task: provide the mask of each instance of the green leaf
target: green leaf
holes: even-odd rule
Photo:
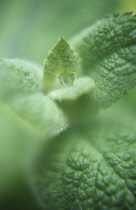
[[[41,90],[42,80],[42,72],[41,67],[36,64],[30,62],[17,59],[10,59],[2,58],[4,59],[0,59],[0,100],[9,100],[9,99],[17,96],[18,95],[23,95],[35,93],[40,91]]]
[[[53,136],[58,134],[64,130],[68,125],[67,119],[65,118],[63,113],[57,106],[49,97],[45,96],[40,93],[36,93],[38,94],[28,95],[24,97],[19,97],[15,99],[14,100],[10,105],[9,109],[13,112],[15,112],[15,118],[17,118],[23,126],[30,128],[30,131],[36,135],[43,136],[47,139],[53,135]]]
[[[61,132],[68,126],[67,120],[63,113],[52,100],[48,97],[40,93],[42,85],[42,72],[40,68],[33,64],[17,59],[1,59],[0,62],[0,137],[1,141],[0,148],[0,163],[1,167],[0,174],[0,194],[7,193],[16,183],[21,177],[21,173],[26,162],[28,162],[29,156],[37,145],[41,145],[41,142],[46,141],[49,137],[58,135]]]
[[[76,53],[72,50],[67,42],[66,42],[62,37],[49,54],[47,58],[44,63],[44,70],[43,83],[43,87],[45,91],[51,88],[55,84],[53,84],[57,78],[57,76],[62,86],[69,86],[73,85],[76,73],[79,73],[80,71],[80,60],[77,53]]]
[[[65,119],[63,122],[63,115],[56,105],[52,100],[45,96],[40,93],[42,85],[42,73],[41,69],[37,66],[28,62],[17,59],[13,60],[14,59],[1,59],[0,62],[0,102],[1,108],[5,106],[5,112],[9,113],[13,112],[13,118],[19,120],[20,118],[20,123],[23,123],[26,127],[33,128],[34,133],[36,130],[40,132],[40,135],[47,134],[48,127],[50,130],[49,134],[58,133],[65,127]],[[56,126],[58,127],[54,128],[54,122],[57,122]],[[58,122],[62,123],[59,130],[59,126]],[[55,118],[53,113],[57,113],[56,114]],[[52,126],[49,124],[52,123]],[[63,125],[64,122],[64,127]]]
[[[79,54],[82,60],[83,66],[83,70],[84,74],[88,75],[95,80],[96,88],[94,94],[95,100],[103,106],[107,106],[111,104],[119,99],[123,96],[126,95],[128,90],[132,88],[136,85],[136,23],[136,16],[130,13],[126,13],[122,15],[117,14],[109,17],[98,22],[94,25],[88,28],[71,40],[72,45]]]
[[[90,131],[88,136],[86,130],[82,129],[75,132],[72,130],[65,132],[58,137],[49,142],[42,150],[39,155],[39,158],[35,162],[33,172],[34,178],[31,180],[34,191],[44,209],[54,209],[59,210],[65,209],[67,210],[74,209],[78,210],[83,209],[116,209],[120,210],[125,209],[136,209],[136,159],[135,155],[136,151],[136,136],[135,131],[126,127],[117,127],[110,124],[105,131],[97,129],[94,136]],[[110,131],[108,131],[108,127],[111,127]]]
[[[31,157],[31,153],[35,150],[35,146],[37,149],[43,142],[47,141],[49,137],[58,135],[61,132],[68,126],[68,123],[62,112],[51,99],[41,94],[35,94],[31,95],[28,95],[24,97],[18,97],[9,104],[0,103],[0,137],[1,141],[0,152],[0,161],[1,165],[0,176],[0,195],[8,192],[12,186],[16,185],[16,181],[20,180],[20,176],[24,169],[24,165],[28,162]]]

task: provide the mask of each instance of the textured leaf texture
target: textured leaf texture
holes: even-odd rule
[[[69,45],[64,39],[65,38],[61,38],[55,46],[51,51],[48,56],[44,63],[44,68],[43,85],[45,90],[52,87],[52,83],[58,78],[62,86],[69,86],[73,85],[76,73],[79,73],[80,71],[80,60],[78,54],[74,52],[75,51],[71,49]]]
[[[17,59],[8,59],[4,58],[0,60],[0,98],[3,99],[10,98],[18,95],[25,94],[30,94],[35,93],[40,91],[41,87],[42,72],[41,67],[35,64],[28,61],[21,60]]]
[[[109,132],[105,131],[105,132],[99,130],[99,135],[83,135],[84,131],[78,131],[78,134],[71,131],[69,134],[67,132],[62,134],[56,139],[49,142],[40,154],[40,157],[36,163],[35,178],[32,183],[35,188],[35,192],[39,198],[39,202],[43,204],[43,209],[53,209],[80,210],[99,209],[103,210],[114,209],[120,210],[125,209],[136,209],[136,159],[135,155],[136,149],[136,137],[135,132],[126,128],[118,128],[114,129],[112,128]]]
[[[94,25],[90,27],[85,30],[71,41],[73,45],[82,58],[83,66],[83,74],[90,75],[95,81],[96,85],[95,96],[95,100],[99,103],[105,106],[109,105],[116,101],[123,96],[127,94],[127,91],[136,85],[136,23],[136,16],[131,13],[126,13],[122,15],[116,14],[118,15],[111,16],[98,22]]]

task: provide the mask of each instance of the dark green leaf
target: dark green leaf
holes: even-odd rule
[[[58,138],[51,141],[43,148],[38,160],[34,163],[34,178],[32,182],[37,198],[38,196],[44,209],[69,210],[74,209],[78,210],[83,209],[116,209],[120,210],[125,209],[136,209],[136,159],[135,155],[136,151],[136,136],[134,131],[125,127],[118,126],[115,128],[111,128],[109,124],[106,131],[97,129],[97,134],[93,135],[90,133],[88,138],[87,134],[83,129],[77,133],[70,130],[68,132],[61,134]]]

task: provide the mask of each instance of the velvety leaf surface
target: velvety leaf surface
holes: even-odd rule
[[[10,107],[19,119],[20,117],[20,123],[22,120],[22,125],[23,125],[29,128],[36,134],[40,136],[46,136],[47,139],[49,136],[56,135],[63,131],[67,126],[68,125],[67,121],[62,112],[52,100],[48,97],[40,93],[36,93],[38,94],[29,95],[25,97],[19,97],[13,101],[10,105]]]
[[[38,92],[41,90],[42,80],[42,70],[40,66],[34,63],[31,63],[31,62],[18,59],[8,59],[4,58],[0,60],[0,100],[8,100],[19,95],[26,95]]]
[[[0,163],[1,167],[0,174],[0,195],[10,191],[11,186],[13,187],[16,183],[22,173],[23,175],[23,168],[27,160],[28,155],[33,151],[35,145],[40,144],[43,140],[43,136],[45,141],[51,136],[58,135],[61,131],[67,127],[68,123],[61,110],[57,106],[49,97],[45,96],[40,92],[42,84],[41,80],[42,76],[42,72],[40,68],[28,62],[23,61],[18,59],[13,60],[11,59],[1,59],[0,64],[0,140]]]
[[[90,27],[85,30],[71,41],[73,45],[82,58],[83,66],[83,74],[90,75],[94,80],[96,84],[95,96],[95,100],[102,105],[105,106],[109,105],[116,101],[123,96],[127,94],[127,91],[136,85],[136,31],[136,16],[129,13],[121,15],[117,15],[111,16],[105,19],[100,21],[94,25]]]
[[[45,133],[52,133],[50,129],[54,129],[54,122],[57,122],[56,125],[55,133],[59,133],[66,125],[63,120],[63,116],[62,112],[58,109],[56,105],[52,100],[45,96],[41,93],[42,81],[42,71],[40,67],[39,68],[35,65],[18,59],[12,60],[14,59],[1,59],[0,66],[0,96],[1,108],[5,108],[4,112],[8,114],[12,113],[13,118],[14,118],[23,125],[32,129],[33,125],[35,127],[34,130],[39,130],[42,136]],[[52,128],[46,125],[52,123]],[[61,120],[63,121],[59,129],[59,121],[61,124]],[[50,131],[46,132],[48,128]],[[56,114],[54,117],[54,112]],[[63,123],[65,124],[63,128]]]

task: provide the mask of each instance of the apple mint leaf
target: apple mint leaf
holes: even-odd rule
[[[15,96],[23,94],[30,94],[35,93],[40,91],[42,82],[42,71],[40,67],[36,64],[34,64],[28,61],[25,61],[17,59],[12,59],[2,58],[4,59],[0,59],[0,100],[6,100]]]
[[[59,83],[63,86],[69,86],[73,85],[76,74],[76,73],[80,71],[80,60],[77,53],[76,53],[72,50],[67,42],[62,38],[59,41],[51,51],[48,56],[44,63],[44,69],[43,84],[43,88],[45,91],[51,88],[55,84],[53,84],[57,78],[59,79]]]
[[[10,191],[11,187],[15,188],[16,181],[20,180],[20,176],[22,172],[24,165],[26,162],[26,157],[32,152],[35,147],[40,145],[42,141],[46,141],[49,137],[58,135],[61,132],[68,126],[67,120],[63,113],[53,101],[48,97],[40,93],[42,85],[42,72],[39,66],[32,64],[28,62],[17,59],[1,59],[0,62],[0,137],[1,141],[0,148],[0,163],[1,167],[0,174],[0,194],[4,194]]]
[[[50,98],[43,95],[39,93],[35,94],[25,96],[21,96],[14,99],[10,104],[0,103],[0,137],[1,141],[0,152],[0,163],[1,167],[0,174],[0,194],[3,194],[9,191],[12,187],[14,188],[16,184],[16,181],[20,180],[20,176],[23,171],[23,167],[28,161],[32,152],[35,148],[39,148],[41,143],[47,141],[49,137],[58,135],[61,132],[68,126],[67,120],[60,109],[56,105]]]
[[[44,136],[47,138],[50,136],[59,134],[61,132],[66,128],[68,124],[66,119],[63,114],[63,113],[57,106],[49,97],[45,96],[40,93],[36,93],[38,94],[31,94],[24,97],[19,97],[15,99],[11,104],[10,102],[10,108],[16,115],[20,120],[20,123],[25,126],[29,128],[36,134],[34,135]]]
[[[90,133],[89,137],[84,130],[85,129],[78,130],[74,134],[72,129],[63,133],[58,137],[49,142],[43,147],[38,159],[35,160],[33,172],[34,178],[30,180],[34,191],[39,200],[39,204],[43,205],[43,209],[64,209],[69,210],[74,209],[78,210],[83,209],[116,209],[120,210],[125,209],[136,209],[136,155],[135,157],[136,149],[136,137],[135,132],[125,128],[115,129],[114,128],[110,134],[106,128],[106,132],[102,134],[98,128],[94,136]]]
[[[96,84],[96,88],[94,92],[94,96],[96,101],[103,106],[108,106],[122,97],[127,94],[127,91],[132,88],[136,85],[136,16],[131,13],[126,13],[122,15],[117,14],[109,17],[98,22],[94,25],[89,27],[70,41],[74,48],[79,54],[82,60],[83,71],[85,75],[89,76],[94,79]]]
[[[62,37],[49,54],[47,60],[45,60],[44,65],[43,87],[43,92],[48,92],[48,96],[54,100],[58,102],[69,101],[73,101],[79,98],[83,95],[85,95],[91,92],[94,88],[94,81],[88,77],[80,77],[81,71],[81,61],[77,53],[72,50],[67,42],[66,42]],[[79,74],[77,78],[75,78],[76,74]]]
[[[49,98],[45,96],[40,93],[42,84],[42,71],[38,65],[35,65],[27,61],[23,61],[18,59],[1,59],[0,62],[0,101],[1,107],[5,107],[5,110],[8,114],[13,113],[13,118],[15,118],[26,127],[33,128],[33,131],[39,131],[41,135],[44,134],[48,134],[47,130],[50,129],[49,133],[52,134],[59,133],[65,126],[65,121],[62,113],[58,108],[56,104]],[[54,127],[54,123],[56,123],[56,128]],[[52,126],[50,125],[48,126],[51,122]],[[56,113],[55,118],[54,113]],[[63,125],[64,122],[64,127]]]

